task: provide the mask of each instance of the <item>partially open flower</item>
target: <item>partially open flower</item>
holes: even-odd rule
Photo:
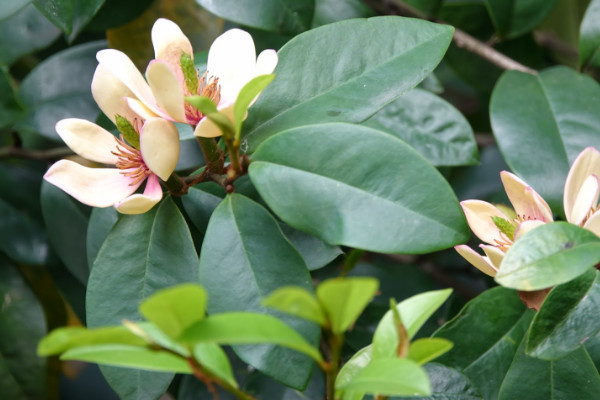
[[[600,236],[600,215],[598,203],[600,188],[599,180],[600,174],[600,152],[590,146],[581,152],[576,159],[571,167],[565,183],[564,198],[564,211],[568,222],[580,226],[589,230]]]
[[[265,50],[257,58],[252,37],[246,32],[239,29],[231,29],[216,39],[209,51],[206,72],[199,74],[193,64],[193,51],[189,40],[174,22],[164,19],[158,19],[152,28],[152,39],[156,57],[149,65],[146,72],[147,82],[126,55],[116,50],[102,50],[96,55],[100,65],[122,82],[132,93],[127,99],[131,109],[144,118],[157,116],[195,126],[195,136],[216,137],[222,134],[219,128],[196,109],[185,101],[186,96],[200,95],[210,98],[217,105],[217,109],[233,121],[233,106],[242,87],[256,76],[268,74],[274,70],[278,60],[275,50]]]

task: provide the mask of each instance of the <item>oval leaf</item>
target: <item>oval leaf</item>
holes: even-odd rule
[[[600,0],[592,0],[589,4],[580,26],[579,45],[579,65],[585,68],[589,66],[600,67]]]
[[[408,145],[391,135],[365,127],[338,123],[301,127],[280,133],[264,143],[254,155],[249,171],[253,183],[270,208],[289,225],[314,235],[331,244],[340,244],[380,252],[422,253],[444,248],[466,241],[466,223],[455,196],[448,184],[438,172]],[[352,167],[358,162],[361,167]]]
[[[440,356],[450,350],[453,346],[452,342],[441,338],[423,338],[417,340],[410,344],[409,352],[407,358],[412,360],[420,365],[422,365]]]
[[[550,12],[559,0],[485,0],[488,11],[499,36],[507,38],[514,38],[523,34],[535,28]]]
[[[319,303],[313,294],[300,287],[288,286],[276,290],[263,300],[263,305],[286,313],[292,315],[312,321],[321,325],[325,325],[326,319]]]

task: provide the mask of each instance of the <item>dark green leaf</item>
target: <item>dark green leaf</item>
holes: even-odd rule
[[[502,261],[502,265],[495,278],[497,282],[504,286],[520,290],[530,291],[544,289],[570,281],[590,269],[600,261],[600,238],[590,231],[565,222],[556,222],[539,226],[526,234],[512,245]]]
[[[454,106],[437,96],[425,90],[414,89],[386,106],[362,124],[393,134],[404,140],[435,166],[445,166],[470,165],[478,163],[478,154],[473,132],[467,120]]]
[[[252,110],[245,126],[251,152],[267,138],[280,131],[301,125],[330,122],[362,122],[394,99],[415,86],[427,76],[439,62],[447,48],[454,30],[449,26],[433,24],[426,21],[389,16],[342,21],[305,32],[291,40],[278,52],[279,62],[275,72],[276,78],[262,94]]]
[[[556,213],[562,210],[563,186],[570,166],[584,147],[593,146],[600,149],[600,115],[597,111],[600,107],[600,86],[591,78],[564,67],[555,67],[541,72],[536,76],[515,71],[506,72],[497,83],[490,102],[490,110],[492,127],[500,149],[510,168],[530,185],[546,200]]]
[[[0,250],[6,254],[12,259],[17,262],[31,265],[39,265],[45,262],[48,251],[47,239],[42,227],[39,226],[37,222],[0,198]]]
[[[579,39],[579,66],[589,66],[600,67],[600,0],[591,0],[581,23]]]
[[[403,397],[402,400],[484,400],[475,386],[470,381],[467,377],[458,371],[435,363],[431,363],[423,366],[428,375],[432,389],[432,396],[424,397],[411,397],[409,398]]]
[[[439,173],[409,146],[391,135],[366,127],[337,123],[302,127],[282,132],[264,143],[254,155],[249,171],[251,179],[264,200],[275,213],[289,225],[314,235],[331,244],[339,244],[380,252],[422,253],[444,248],[466,241],[466,223],[454,194]],[[361,168],[348,168],[359,161]]]
[[[485,0],[488,11],[498,34],[504,37],[511,38],[519,36],[535,28],[550,12],[559,0]]]
[[[288,314],[292,315],[312,321],[321,325],[325,325],[326,318],[322,309],[315,296],[310,292],[302,288],[295,286],[286,286],[278,289],[270,293],[270,295],[263,300],[262,304],[267,307],[273,308]]]
[[[94,121],[99,111],[91,94],[91,82],[97,63],[95,56],[98,51],[106,47],[104,40],[98,42],[90,42],[69,48],[53,55],[37,66],[23,81],[19,89],[19,97],[27,107],[29,112],[26,118],[18,123],[17,129],[27,132],[38,133],[52,140],[61,141],[54,128],[57,121],[65,118],[76,117]]]
[[[218,205],[223,199],[220,195],[224,195],[224,191],[218,195],[214,194],[211,190],[212,186],[207,186],[207,184],[201,184],[191,188],[186,196],[182,197],[182,203],[189,217],[197,229],[201,232],[205,232],[212,214]]]
[[[197,257],[189,230],[183,218],[172,199],[166,198],[163,202],[144,215],[123,215],[108,235],[102,246],[94,263],[90,276],[86,304],[89,327],[119,324],[122,319],[139,320],[138,305],[146,298],[159,289],[186,282],[197,282]],[[103,373],[113,388],[122,398],[157,398],[164,393],[172,378],[172,374],[159,374],[140,371],[128,371],[103,367]]]
[[[102,6],[90,22],[86,25],[86,31],[98,31],[102,32],[112,28],[121,26],[128,22],[137,18],[152,4],[153,0],[139,0],[123,2],[122,0],[105,0]]]
[[[118,220],[119,213],[112,207],[105,208],[93,208],[89,218],[86,245],[86,251],[88,264],[90,269],[101,247],[109,232]]]
[[[557,359],[567,355],[576,349],[589,338],[595,336],[600,330],[600,320],[589,317],[595,315],[600,308],[600,287],[598,271],[589,271],[573,281],[555,287],[548,295],[539,311],[534,318],[531,327],[528,337],[526,350],[527,354],[538,358],[549,359]]]
[[[88,226],[88,218],[82,211],[81,207],[68,195],[60,189],[47,182],[42,182],[41,201],[48,239],[52,245],[53,249],[70,272],[85,286],[89,276],[89,270],[86,249],[86,238]]]
[[[312,25],[313,28],[342,20],[353,18],[363,18],[376,16],[374,12],[365,4],[359,0],[346,0],[342,1],[336,0],[315,0],[315,7]]]
[[[88,0],[84,1],[70,0],[33,0],[33,4],[51,21],[67,35],[72,41],[77,35],[93,17],[103,4],[105,0]]]
[[[4,19],[13,15],[31,3],[31,0],[13,0],[13,1],[5,3],[0,10],[0,19]]]
[[[6,127],[14,122],[24,111],[22,107],[16,99],[11,76],[4,69],[0,69],[0,128]]]
[[[296,250],[283,235],[276,221],[263,207],[249,199],[238,194],[233,194],[225,198],[218,206],[211,217],[201,251],[200,264],[200,282],[207,289],[209,299],[208,310],[210,314],[231,311],[253,311],[281,316],[283,313],[267,309],[261,304],[262,299],[278,288],[288,285],[300,286],[312,292],[312,284],[304,262]],[[305,385],[310,375],[312,364],[310,358],[276,346],[237,346],[233,348],[242,359],[268,375],[272,376],[292,387],[301,388]],[[308,321],[285,315],[283,320],[299,332],[312,344],[316,346],[319,335],[318,326]]]
[[[207,0],[196,0],[197,3],[212,13],[218,16],[236,23],[273,32],[286,33],[297,33],[309,29],[314,7],[314,0],[247,0],[243,1],[235,0],[221,0],[217,1]]]
[[[330,245],[317,238],[314,236],[298,230],[291,227],[286,224],[281,223],[280,227],[283,233],[294,246],[302,256],[309,270],[315,270],[325,266],[344,252],[337,246]]]

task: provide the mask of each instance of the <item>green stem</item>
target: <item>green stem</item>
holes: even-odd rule
[[[353,269],[364,254],[365,251],[361,249],[352,249],[346,258],[344,262],[342,271],[340,275],[342,277],[346,276],[348,272],[349,272]]]
[[[214,138],[196,137],[204,156],[208,170],[215,174],[223,174],[224,158],[222,152],[220,151]]]
[[[225,142],[230,155],[231,167],[235,173],[229,178],[233,178],[238,175],[241,171],[239,159],[239,148],[234,141],[229,139],[225,139]]]
[[[179,177],[176,173],[172,173],[165,183],[170,193],[174,195],[179,196],[187,194],[188,189],[188,185],[184,181],[183,179]]]
[[[326,389],[327,391],[326,400],[335,400],[335,382],[339,371],[341,352],[344,340],[343,335],[338,335],[326,330],[325,334],[328,336],[329,352],[329,365],[326,371]]]

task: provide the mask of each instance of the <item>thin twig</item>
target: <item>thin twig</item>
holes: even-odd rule
[[[0,158],[22,158],[40,161],[48,161],[62,158],[74,154],[72,150],[67,147],[53,148],[52,149],[40,150],[22,149],[24,148],[9,146],[11,147],[6,147],[0,148]]]

